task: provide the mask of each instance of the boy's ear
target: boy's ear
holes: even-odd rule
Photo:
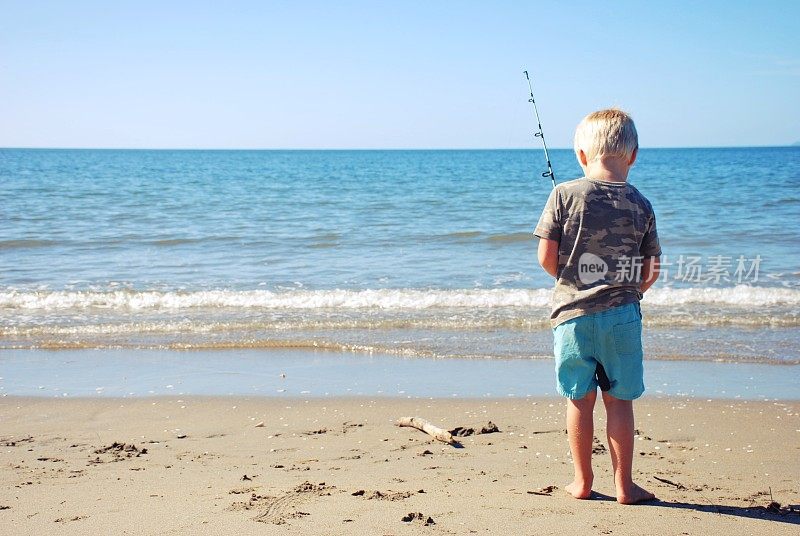
[[[587,166],[588,164],[588,159],[586,153],[581,149],[580,149],[578,154],[578,158],[581,165],[583,166]]]
[[[630,158],[628,163],[628,167],[634,166],[633,165],[638,155],[638,147],[636,147],[633,151]]]

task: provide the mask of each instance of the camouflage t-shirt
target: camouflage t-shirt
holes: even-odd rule
[[[554,327],[570,319],[641,300],[642,258],[661,256],[661,251],[657,235],[655,215],[650,203],[633,185],[583,178],[560,184],[552,191],[534,232],[535,236],[560,242],[557,276],[552,305],[551,324]]]

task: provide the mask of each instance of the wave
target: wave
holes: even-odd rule
[[[161,239],[148,242],[148,244],[155,246],[160,246],[164,247],[173,246],[193,244],[202,243],[208,240],[201,238],[173,238],[171,239]]]
[[[148,344],[119,342],[110,343],[99,341],[78,341],[48,340],[37,342],[33,344],[0,346],[4,349],[77,350],[86,349],[159,349],[182,350],[222,350],[253,349],[298,350],[307,349],[357,353],[377,353],[397,355],[412,357],[446,357],[427,350],[411,348],[399,348],[388,345],[351,344],[332,341],[318,340],[265,339],[261,340],[202,341],[192,342],[176,342],[152,343]]]
[[[416,340],[412,337],[399,340],[370,330],[354,334],[345,332],[333,333],[300,332],[293,335],[285,332],[273,333],[260,333],[249,336],[240,332],[227,333],[224,337],[208,337],[185,331],[157,337],[148,336],[93,336],[78,330],[73,337],[42,334],[37,336],[0,340],[0,350],[38,349],[43,350],[130,349],[207,350],[316,350],[357,353],[375,353],[424,358],[522,359],[552,359],[550,338],[514,334],[496,335],[487,339],[470,332],[454,341],[452,332]],[[773,343],[755,348],[742,344],[742,335],[736,336],[725,330],[714,332],[716,336],[709,338],[705,329],[701,337],[691,337],[675,345],[658,344],[658,337],[648,339],[647,358],[655,360],[682,360],[789,365],[800,365],[800,358],[796,351],[782,351]]]
[[[167,309],[221,308],[306,309],[398,309],[528,307],[544,307],[548,305],[551,293],[550,289],[433,290],[411,289],[389,289],[337,290],[295,290],[276,292],[261,290],[233,291],[229,290],[188,291],[21,291],[13,290],[0,292],[0,308],[36,310],[83,309],[93,308],[131,310]]]
[[[525,232],[503,233],[486,235],[481,231],[462,231],[432,236],[427,238],[423,237],[418,238],[421,240],[427,240],[462,243],[469,243],[477,241],[483,241],[498,244],[505,243],[524,242],[535,243],[535,238],[531,231]]]
[[[505,243],[528,242],[533,244],[537,243],[533,234],[533,230],[528,232],[520,232],[504,234],[494,234],[487,237],[487,241],[491,243]]]
[[[479,231],[458,231],[444,234],[424,235],[417,236],[416,239],[421,242],[446,242],[458,244],[468,244],[480,239],[483,235],[483,232]]]
[[[11,249],[41,248],[54,246],[59,244],[59,242],[51,240],[21,239],[16,240],[4,240],[0,241],[0,250]]]
[[[32,311],[53,311],[71,309],[106,309],[130,311],[143,310],[170,310],[210,308],[261,309],[379,309],[383,310],[465,308],[483,309],[506,308],[548,308],[552,292],[548,289],[505,289],[442,289],[288,290],[275,292],[266,290],[218,290],[172,291],[142,290],[74,291],[21,290],[11,289],[0,291],[0,309],[18,309]],[[646,306],[671,307],[686,305],[706,305],[742,307],[777,306],[800,307],[800,290],[780,287],[757,287],[740,285],[727,288],[657,288],[649,291],[644,301]]]
[[[800,306],[800,290],[781,287],[757,287],[746,285],[738,285],[734,287],[698,287],[677,289],[671,288],[656,288],[651,290],[646,294],[645,303],[654,305],[665,306],[700,304],[727,305],[749,307],[781,305],[792,306]]]
[[[454,239],[475,238],[480,237],[483,233],[480,231],[460,231],[458,232],[454,232],[443,235],[442,234],[442,238],[449,239]]]

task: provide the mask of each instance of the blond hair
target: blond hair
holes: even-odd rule
[[[611,108],[594,112],[586,116],[577,126],[574,138],[574,149],[577,156],[582,150],[586,155],[588,162],[607,156],[630,158],[638,146],[638,136],[633,120],[630,115],[623,111],[615,108]]]

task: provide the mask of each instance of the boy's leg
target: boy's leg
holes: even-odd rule
[[[591,495],[593,479],[593,473],[591,463],[593,435],[593,410],[597,395],[595,390],[591,390],[582,399],[567,399],[567,426],[568,436],[574,467],[574,481],[565,487],[566,491],[578,499],[588,499]]]
[[[616,398],[604,391],[603,398],[607,414],[607,434],[614,473],[615,485],[617,493],[617,501],[624,504],[632,504],[656,498],[653,494],[637,485],[632,481],[632,468],[634,433],[634,425],[633,402]]]

